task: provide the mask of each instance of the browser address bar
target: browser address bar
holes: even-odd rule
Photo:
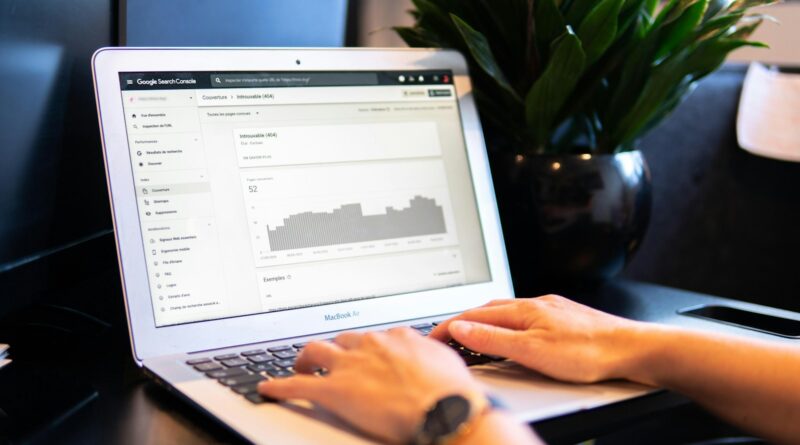
[[[291,87],[316,86],[351,86],[378,85],[378,76],[374,73],[359,73],[265,73],[243,74],[211,74],[210,79],[212,88]]]

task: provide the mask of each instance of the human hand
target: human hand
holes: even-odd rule
[[[343,333],[332,342],[313,342],[308,344],[298,358],[295,368],[299,375],[293,377],[262,382],[259,386],[260,394],[279,399],[306,399],[327,409],[358,428],[383,440],[396,443],[408,443],[420,424],[426,412],[438,400],[448,395],[457,394],[467,395],[482,394],[482,388],[468,371],[460,357],[449,346],[429,340],[408,328],[396,328],[387,332]],[[312,374],[320,367],[329,371],[323,378]]]
[[[632,365],[642,350],[638,345],[647,328],[645,324],[604,313],[556,295],[547,295],[540,298],[496,300],[484,306],[467,311],[439,325],[431,332],[430,337],[443,341],[454,339],[468,348],[479,352],[507,357],[524,366],[560,380],[586,383],[615,378],[632,378]]]

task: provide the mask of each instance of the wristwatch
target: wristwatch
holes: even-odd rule
[[[498,405],[495,400],[482,394],[454,394],[439,399],[427,412],[420,426],[412,440],[412,445],[445,445],[469,430],[471,422],[482,416]]]

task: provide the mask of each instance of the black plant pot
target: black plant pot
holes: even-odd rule
[[[493,174],[511,269],[517,295],[530,296],[545,292],[562,291],[594,286],[619,273],[631,258],[643,238],[649,219],[651,203],[651,181],[648,167],[640,150],[611,155],[564,155],[516,156],[497,154],[492,159]]]

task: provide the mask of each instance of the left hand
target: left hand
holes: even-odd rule
[[[602,312],[556,295],[546,295],[539,298],[495,300],[481,307],[469,310],[438,325],[430,334],[430,338],[445,341],[452,339],[477,352],[502,356],[556,379],[565,381],[587,383],[617,378],[624,378],[642,382],[637,371],[641,362],[646,361],[654,333],[661,330],[656,325],[625,319]]]
[[[438,400],[448,395],[481,393],[483,389],[471,375],[458,355],[446,345],[427,339],[409,328],[396,328],[387,332],[345,333],[338,336],[334,342],[313,342],[308,344],[298,358],[295,368],[299,375],[293,377],[262,382],[259,386],[260,394],[279,399],[306,399],[332,412],[362,430],[382,440],[397,443],[408,443],[420,425],[426,412]],[[326,368],[329,373],[323,377],[311,375],[317,368]]]

